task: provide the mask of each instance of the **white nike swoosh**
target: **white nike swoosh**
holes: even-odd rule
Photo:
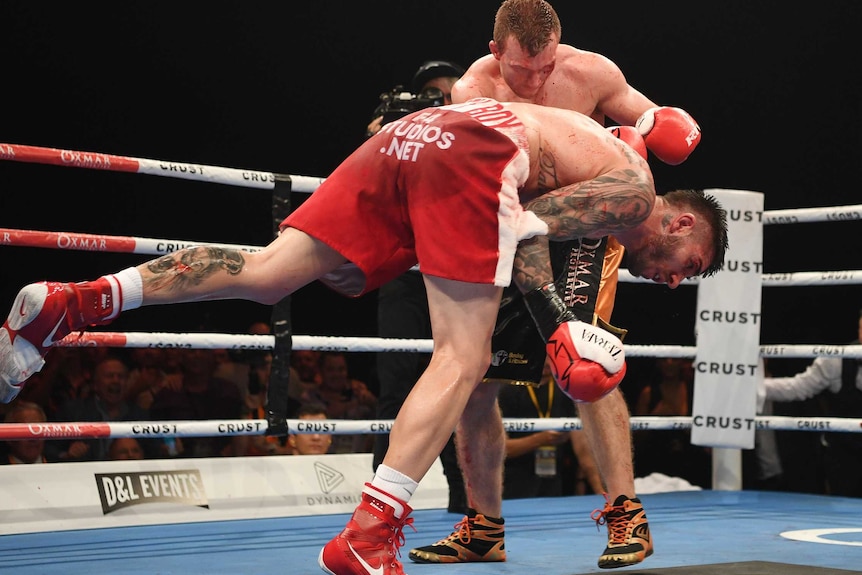
[[[384,571],[382,563],[380,567],[374,568],[369,565],[354,549],[349,541],[347,543],[350,550],[363,567],[368,571],[369,575],[383,575]]]
[[[46,337],[42,344],[42,347],[47,348],[53,346],[54,342],[53,338],[59,328],[63,322],[66,315],[65,309],[63,313],[59,319],[57,323],[52,330]]]

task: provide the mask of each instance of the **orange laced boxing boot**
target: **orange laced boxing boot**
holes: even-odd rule
[[[608,545],[598,561],[598,567],[606,569],[622,567],[639,563],[653,553],[653,546],[646,515],[640,500],[636,498],[631,499],[621,494],[612,504],[605,493],[606,504],[604,508],[595,510],[591,515],[599,527],[606,522],[608,530]]]
[[[470,508],[467,515],[455,526],[455,531],[447,537],[433,544],[412,549],[409,553],[409,558],[413,561],[419,563],[455,563],[478,562],[501,562],[506,561],[506,555],[504,539],[504,519],[488,517]]]
[[[343,531],[323,547],[319,555],[319,566],[326,572],[332,575],[404,575],[403,567],[398,558],[400,547],[404,545],[405,539],[402,531],[405,526],[412,527],[413,519],[408,516],[412,510],[405,502],[402,518],[396,518],[394,508],[371,494],[380,491],[367,482],[362,495],[362,499]]]
[[[19,291],[9,314],[0,331],[0,402],[9,403],[17,396],[26,380],[43,367],[45,355],[54,344],[73,331],[82,329],[88,326],[109,323],[116,315],[114,308],[114,286],[105,276],[94,281],[77,283],[41,282],[27,285]]]

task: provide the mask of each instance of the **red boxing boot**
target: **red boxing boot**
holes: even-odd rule
[[[413,519],[408,517],[412,510],[406,503],[402,503],[404,510],[401,518],[396,518],[394,508],[372,494],[378,492],[395,500],[366,482],[366,488],[362,494],[362,500],[347,525],[341,533],[324,546],[319,555],[319,565],[326,572],[332,575],[404,575],[403,567],[398,558],[399,548],[406,542],[402,531],[405,526],[412,526]]]
[[[45,355],[54,344],[73,331],[80,330],[88,326],[109,323],[119,311],[114,308],[114,291],[120,292],[116,282],[103,277],[94,281],[77,283],[42,282],[27,285],[19,291],[7,319],[0,330],[0,402],[9,403],[17,396],[26,380],[43,367]]]

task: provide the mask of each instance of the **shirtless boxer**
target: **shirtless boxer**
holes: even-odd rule
[[[317,278],[348,297],[364,294],[418,263],[425,279],[434,339],[431,363],[410,393],[392,427],[390,447],[346,527],[322,549],[318,560],[323,570],[334,575],[403,575],[397,548],[404,543],[402,528],[412,523],[408,501],[447,440],[490,361],[490,342],[503,288],[510,283],[517,241],[546,233],[557,239],[614,235],[629,251],[631,271],[664,284],[720,270],[727,238],[724,213],[714,200],[697,193],[679,203],[657,195],[648,165],[635,151],[589,118],[575,112],[520,103],[502,104],[489,98],[424,110],[390,123],[347,158],[305,203],[283,221],[281,234],[261,251],[252,253],[227,248],[191,247],[92,281],[77,283],[42,282],[22,287],[0,332],[0,375],[3,402],[12,401],[27,378],[40,369],[53,342],[85,326],[109,323],[121,312],[144,306],[236,298],[272,305]],[[623,345],[614,335],[588,323],[574,321],[561,324],[548,339],[558,354],[555,367],[560,387],[576,401],[614,388],[625,373]],[[549,173],[553,173],[561,188],[536,197]],[[541,214],[556,213],[558,217],[538,216],[522,207],[521,200]]]
[[[490,53],[473,63],[451,90],[454,103],[477,97],[490,97],[500,101],[527,102],[578,111],[604,124],[606,117],[621,125],[622,137],[637,139],[634,125],[655,156],[671,165],[683,162],[700,141],[700,128],[684,110],[658,106],[629,84],[618,66],[604,56],[560,43],[561,25],[555,10],[544,0],[504,0],[496,15]],[[495,357],[512,357],[519,361],[493,364],[482,386],[478,387],[456,430],[458,459],[467,492],[468,513],[448,538],[410,551],[409,557],[416,562],[506,561],[502,507],[502,472],[505,456],[505,434],[495,400],[500,384],[540,381],[545,348],[516,289],[510,286],[505,293],[492,348]],[[579,404],[579,414],[607,492],[605,508],[596,513],[599,522],[607,522],[608,544],[597,562],[600,568],[616,568],[641,562],[654,551],[645,511],[635,492],[629,411],[621,391],[616,390],[597,402]],[[586,246],[577,241],[551,245],[554,276],[534,277],[532,287],[547,286],[540,292],[552,300],[532,299],[530,314],[547,315],[531,307],[537,305],[559,310],[559,321],[575,318],[592,323],[598,318],[610,323],[623,250],[613,237]],[[551,177],[547,188],[557,187]]]

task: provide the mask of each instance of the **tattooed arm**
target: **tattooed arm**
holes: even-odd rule
[[[560,241],[587,237],[598,238],[635,227],[644,221],[651,211],[655,200],[654,187],[647,173],[637,170],[622,169],[609,172],[597,178],[551,190],[524,205],[549,225],[549,236],[538,236],[520,243],[515,257],[513,279],[523,293],[553,281],[548,240]]]
[[[532,211],[549,225],[549,238],[559,241],[586,237],[599,238],[636,227],[642,223],[651,212],[656,197],[651,181],[646,179],[645,173],[637,170],[622,169],[612,171],[593,179],[551,190],[527,203],[525,208]]]

